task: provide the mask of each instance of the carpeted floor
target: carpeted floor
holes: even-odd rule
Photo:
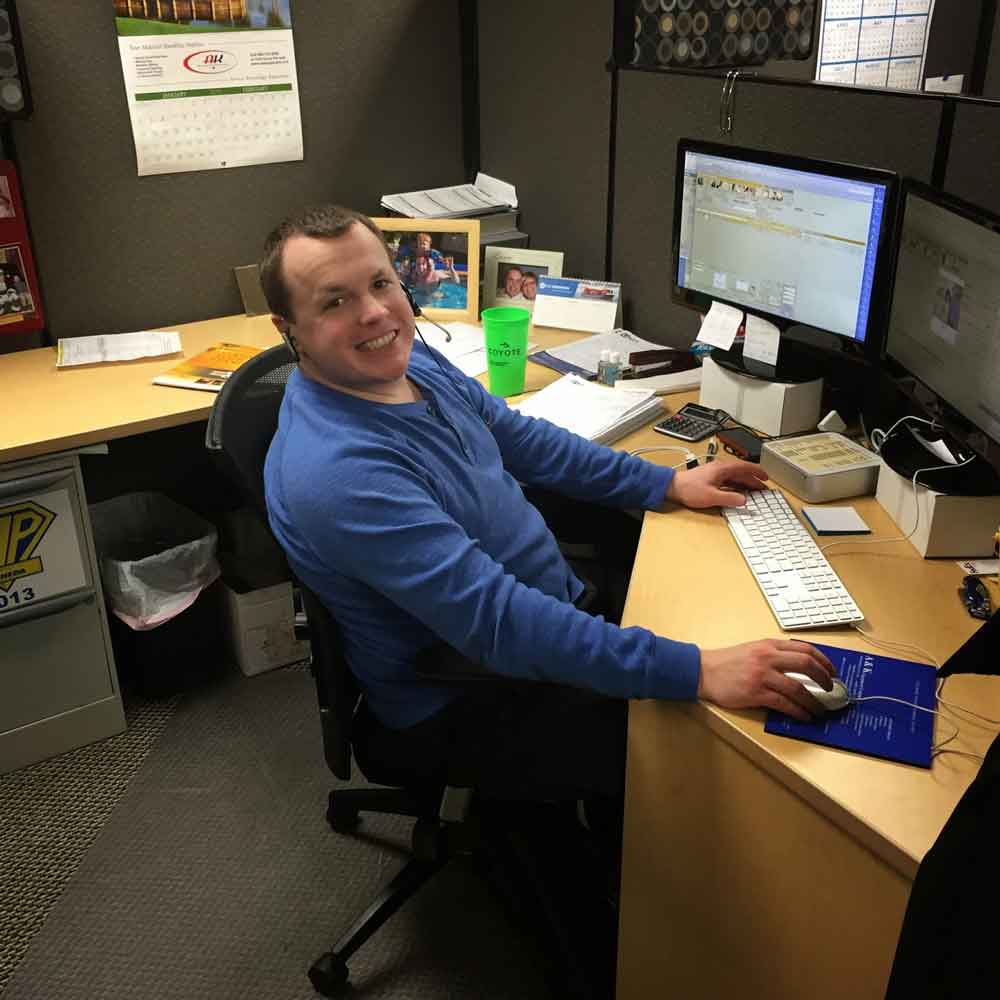
[[[366,818],[367,839],[337,836],[324,820],[326,796],[334,780],[323,763],[312,679],[303,668],[289,668],[249,679],[237,674],[169,703],[134,713],[128,733],[111,740],[0,779],[0,989],[5,1000],[62,1000],[288,998],[315,997],[305,972],[402,864],[411,823],[391,817]],[[455,863],[430,882],[350,961],[353,996],[377,998],[540,998],[548,995],[532,948],[511,925],[477,873]]]

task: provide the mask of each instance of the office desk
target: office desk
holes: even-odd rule
[[[31,504],[47,503],[63,514],[52,514],[56,528],[44,543],[43,519],[38,522],[39,557],[26,564],[22,555],[0,552],[0,770],[0,774],[121,731],[125,726],[87,509],[87,499],[75,449],[206,420],[215,401],[216,393],[152,385],[152,378],[178,363],[179,355],[57,370],[53,347],[0,356],[0,375],[8,416],[0,425],[0,539],[3,514],[17,516]],[[236,316],[179,326],[184,356],[188,359],[219,340],[267,348],[281,342],[269,318]],[[558,377],[555,372],[530,364],[525,388],[534,390]],[[556,346],[580,335],[539,329],[531,337],[539,345]],[[41,583],[55,578],[60,567],[72,567],[58,575],[61,589]],[[61,528],[72,521],[72,532]]]
[[[664,996],[695,998],[882,998],[911,884],[919,864],[978,769],[978,761],[951,755],[939,756],[928,771],[764,734],[762,711],[724,711],[705,704],[631,703],[619,959],[618,1000]],[[708,648],[782,635],[719,514],[676,509],[646,516],[623,621]],[[924,561],[907,542],[882,545],[840,545],[825,553],[868,618],[864,626],[878,637],[916,643],[942,662],[977,628],[955,595],[963,571],[951,560]],[[944,698],[1000,719],[1000,680],[962,675],[948,680]],[[850,500],[873,529],[873,537],[894,537],[901,533],[872,498]],[[851,629],[794,633],[830,644],[885,653]],[[983,754],[996,731],[966,722],[953,746]],[[952,730],[937,724],[936,741]]]

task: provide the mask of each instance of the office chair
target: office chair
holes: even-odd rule
[[[326,816],[334,832],[351,833],[357,829],[361,812],[388,813],[416,818],[411,840],[413,856],[334,946],[312,964],[308,975],[315,989],[325,996],[337,996],[348,984],[347,960],[433,875],[455,857],[485,844],[530,883],[545,924],[541,929],[554,946],[572,983],[570,996],[595,996],[587,960],[581,961],[567,931],[559,922],[557,903],[539,893],[538,872],[524,856],[523,845],[514,844],[490,823],[470,789],[436,786],[398,786],[394,775],[369,764],[366,779],[394,787],[331,790]],[[221,390],[208,420],[206,445],[267,523],[263,476],[264,460],[275,429],[286,382],[295,365],[283,344],[260,353],[233,373]],[[345,781],[351,779],[351,727],[361,691],[342,653],[340,629],[326,607],[307,587],[298,584],[309,628],[325,759],[333,775]],[[455,679],[456,663],[469,682],[531,683],[497,678],[443,644],[422,656],[422,676]]]

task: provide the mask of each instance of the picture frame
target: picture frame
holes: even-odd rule
[[[564,257],[563,251],[550,251],[498,246],[486,246],[485,251],[483,294],[483,308],[509,304],[533,310],[534,302],[534,287],[529,295],[521,293],[525,274],[537,279],[538,275],[561,277]],[[507,278],[511,271],[521,271],[521,284],[516,289],[508,286]]]
[[[372,219],[382,232],[390,249],[395,270],[421,310],[429,318],[440,322],[453,321],[477,322],[479,307],[479,250],[480,228],[479,220],[467,218],[444,219],[380,218]]]

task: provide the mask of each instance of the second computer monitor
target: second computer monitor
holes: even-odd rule
[[[886,354],[928,387],[945,403],[1000,444],[1000,216],[908,180],[900,220],[897,264]]]
[[[885,287],[897,184],[896,175],[877,169],[794,157],[682,139],[678,146],[673,255],[673,298],[703,311],[716,299],[773,320],[783,330],[797,324],[814,328],[867,345],[876,354],[884,323]]]

